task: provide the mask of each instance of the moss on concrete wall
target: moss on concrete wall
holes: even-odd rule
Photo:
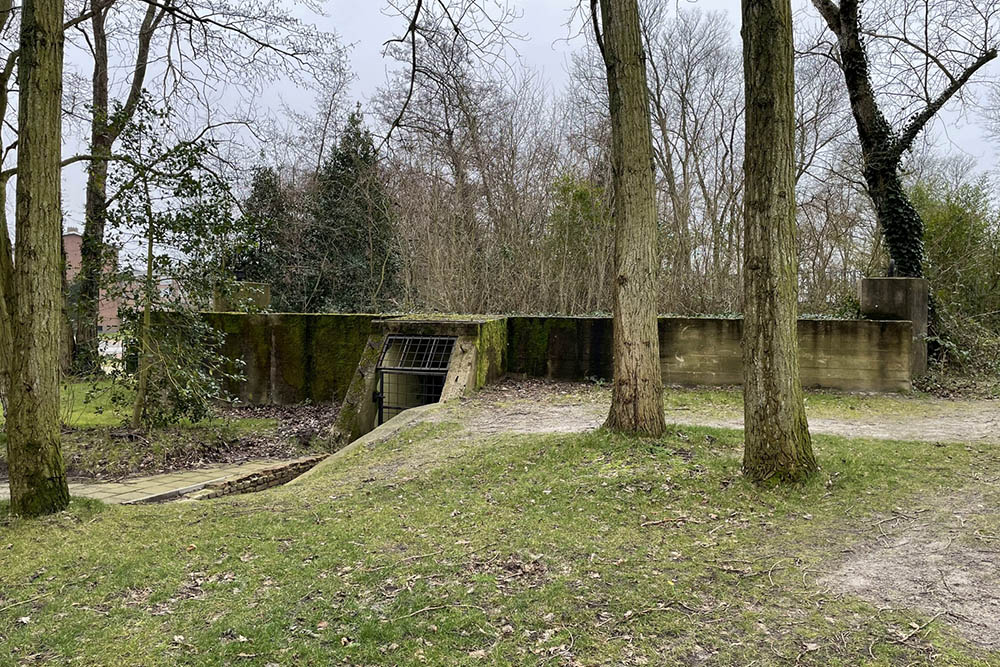
[[[203,316],[210,325],[224,333],[222,352],[227,358],[244,361],[243,373],[244,382],[229,382],[226,388],[230,393],[244,401],[256,404],[271,402],[270,383],[271,334],[267,316],[258,314],[254,315],[231,313],[204,313]]]
[[[476,342],[476,372],[474,384],[469,390],[478,389],[502,376],[506,371],[508,336],[507,319],[494,319],[481,324]]]
[[[346,395],[371,328],[372,314],[267,314],[205,313],[204,317],[216,328],[225,333],[224,352],[227,357],[244,360],[246,381],[228,389],[246,402],[258,404],[266,403],[287,404],[305,401],[320,402],[340,401]]]
[[[798,328],[802,382],[805,386],[863,391],[903,391],[910,387],[908,323],[858,320],[799,320]],[[508,318],[509,346],[508,371],[534,376],[560,379],[611,378],[612,323],[610,318],[515,318]],[[665,383],[714,386],[738,384],[742,382],[741,320],[725,318],[686,318],[662,317],[659,321],[661,365]]]
[[[507,369],[511,372],[557,379],[579,379],[590,378],[611,379],[611,363],[612,323],[610,318],[586,317],[510,317],[508,321],[508,358]]]

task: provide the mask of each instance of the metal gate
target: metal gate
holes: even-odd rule
[[[377,367],[377,388],[375,398],[378,405],[378,425],[407,409],[436,402],[440,399],[445,382],[456,337],[429,336],[389,335],[386,339]]]

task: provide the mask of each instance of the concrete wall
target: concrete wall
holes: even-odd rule
[[[371,315],[335,314],[318,315],[205,313],[205,317],[226,334],[225,354],[244,361],[245,382],[228,389],[243,400],[255,404],[342,401],[353,383],[352,409],[342,411],[353,419],[368,423],[374,368],[386,333],[456,335],[464,347],[461,389],[445,391],[448,396],[484,386],[506,372],[558,379],[612,378],[612,323],[609,317],[518,317],[471,320],[374,319]],[[911,388],[913,331],[910,321],[841,320],[799,320],[800,371],[804,386],[859,391],[904,391]],[[665,384],[698,385],[734,385],[742,383],[741,320],[717,318],[663,318],[659,322],[662,372]]]
[[[859,301],[862,315],[867,319],[908,321],[912,324],[911,371],[914,378],[927,372],[927,339],[929,316],[929,285],[926,279],[918,278],[886,277],[888,278],[864,278],[859,285]]]
[[[804,386],[859,391],[905,391],[911,388],[910,359],[911,327],[909,322],[853,320],[800,320],[798,324],[801,378]],[[556,379],[611,378],[612,325],[610,318],[509,318],[508,371]],[[659,320],[661,364],[665,384],[733,386],[742,383],[741,320],[714,318],[663,318]]]
[[[357,369],[361,354],[370,332],[373,316],[361,314],[265,314],[205,313],[204,317],[217,329],[225,332],[224,355],[244,362],[245,381],[227,389],[242,400],[254,404],[291,404],[305,401],[318,402],[342,401]]]

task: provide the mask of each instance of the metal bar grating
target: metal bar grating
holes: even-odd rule
[[[387,337],[379,363],[379,368],[398,370],[421,371],[447,371],[448,366],[455,341],[455,337],[429,336],[411,336],[391,335]]]
[[[378,383],[376,398],[378,405],[378,424],[383,423],[394,416],[410,408],[437,402],[443,390],[455,341],[455,337],[390,335],[386,339],[377,369]]]

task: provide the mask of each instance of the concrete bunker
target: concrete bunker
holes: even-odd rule
[[[470,393],[506,373],[569,380],[612,377],[613,322],[610,317],[505,316],[427,316],[383,317],[368,314],[206,313],[205,318],[225,335],[224,353],[245,365],[245,380],[228,388],[243,401],[254,404],[343,401],[334,436],[350,442],[406,408],[417,406],[420,401],[389,399],[394,386],[408,394],[427,395],[421,401],[448,400]],[[869,319],[799,319],[800,375],[804,386],[849,391],[909,391],[914,378],[926,371],[926,281],[915,279],[892,278],[862,280],[860,306]],[[661,366],[664,384],[718,386],[736,385],[742,381],[741,321],[735,317],[659,317]],[[410,368],[396,342],[386,347],[388,337],[445,337],[453,340],[448,364],[434,368]],[[424,375],[417,380],[388,376],[404,368]],[[379,417],[379,393],[383,399]]]
[[[342,405],[336,428],[337,438],[350,442],[407,409],[467,395],[504,374],[507,356],[507,320],[503,318],[434,318],[414,316],[374,320],[356,371]]]
[[[379,362],[376,368],[377,386],[373,399],[377,404],[377,426],[407,409],[438,402],[444,389],[456,340],[456,336],[430,336],[393,334],[386,336]]]

